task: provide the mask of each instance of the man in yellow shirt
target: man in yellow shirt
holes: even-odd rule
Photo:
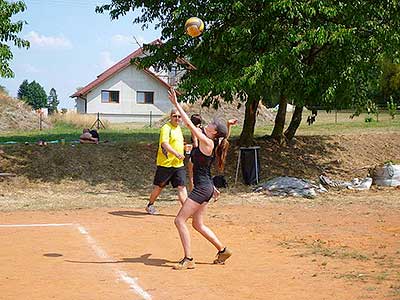
[[[153,183],[154,187],[151,193],[148,205],[147,204],[146,211],[150,214],[157,214],[154,203],[164,187],[170,183],[173,187],[178,189],[178,198],[182,205],[187,198],[186,181],[186,172],[184,164],[184,140],[180,125],[181,114],[174,107],[170,114],[170,121],[161,128],[160,134],[159,145],[157,155],[157,168]]]

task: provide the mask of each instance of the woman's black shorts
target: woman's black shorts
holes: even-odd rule
[[[205,202],[208,202],[212,197],[214,192],[214,188],[212,184],[204,184],[206,185],[195,186],[191,193],[189,194],[188,198],[189,198],[198,203],[201,204]]]
[[[185,186],[186,184],[186,171],[185,167],[173,168],[175,167],[167,167],[157,166],[157,168],[153,183],[153,184],[158,186],[160,187],[164,187],[170,183],[175,188],[179,186]]]

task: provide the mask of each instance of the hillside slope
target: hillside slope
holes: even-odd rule
[[[4,94],[0,93],[0,131],[23,130],[38,129],[39,125],[39,120],[37,114],[33,111],[31,107],[25,103],[17,99],[12,98]],[[50,125],[43,121],[42,125],[44,128]]]

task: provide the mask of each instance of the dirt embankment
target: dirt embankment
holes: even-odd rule
[[[147,144],[143,143],[126,142],[128,143],[113,143],[94,145],[65,144],[67,145],[53,144],[43,147],[32,145],[13,145],[3,146],[0,152],[0,171],[5,172],[12,172],[33,181],[38,180],[51,183],[55,183],[65,180],[83,180],[91,185],[102,184],[113,186],[117,183],[128,189],[151,186],[154,174],[157,143]],[[368,168],[389,161],[400,161],[400,135],[396,133],[382,133],[376,134],[333,136],[298,136],[295,144],[290,146],[280,146],[265,140],[258,140],[260,150],[261,180],[264,181],[273,177],[285,175],[315,180],[322,174],[329,176],[333,179],[349,180],[355,177],[365,177],[368,173]],[[229,183],[234,183],[239,148],[237,140],[233,140],[228,156],[225,173]]]
[[[31,107],[22,101],[8,96],[4,94],[0,93],[0,131],[23,130],[39,129],[39,118],[37,114],[33,111]],[[42,127],[46,128],[50,125],[46,122],[42,122]]]

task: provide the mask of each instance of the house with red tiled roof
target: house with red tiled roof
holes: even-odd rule
[[[70,96],[75,99],[77,112],[84,114],[95,114],[100,113],[101,118],[113,122],[142,122],[155,121],[161,118],[171,110],[172,106],[168,99],[168,90],[177,83],[182,75],[182,70],[176,65],[169,71],[161,71],[153,68],[145,69],[139,69],[136,64],[131,63],[131,59],[145,55],[141,47],[102,73],[94,80]],[[156,40],[151,44],[161,44],[161,40]]]

